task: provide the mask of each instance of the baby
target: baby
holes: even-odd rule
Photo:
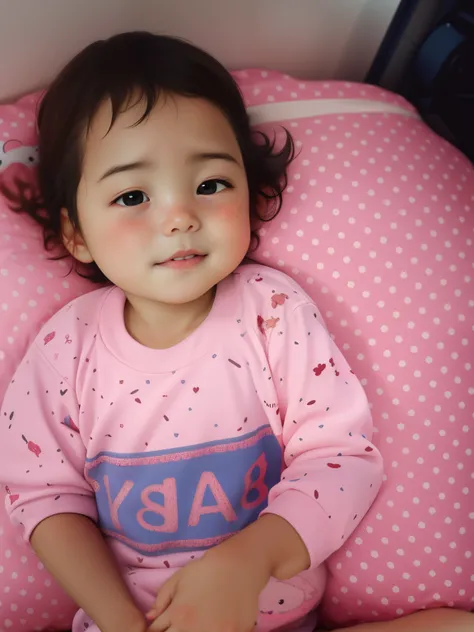
[[[284,273],[246,261],[258,223],[278,214],[294,149],[290,134],[280,149],[265,135],[252,133],[240,93],[230,74],[212,57],[182,40],[145,33],[127,33],[90,45],[69,63],[46,92],[39,111],[39,196],[17,199],[18,204],[43,226],[46,245],[64,245],[80,272],[99,282],[98,289],[68,304],[45,325],[19,367],[3,402],[0,430],[0,479],[8,492],[6,509],[51,573],[79,605],[72,632],[242,632],[284,629],[311,631],[325,584],[324,561],[347,540],[375,499],[382,480],[381,456],[371,442],[372,422],[364,390],[326,330],[314,302]]]

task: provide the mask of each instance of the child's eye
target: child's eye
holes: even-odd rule
[[[132,190],[122,195],[115,199],[113,203],[120,206],[129,207],[137,206],[146,202],[150,200],[148,197],[143,191],[137,190]]]
[[[221,179],[210,179],[200,184],[197,190],[198,195],[213,195],[227,188],[232,188],[232,185],[228,181]]]

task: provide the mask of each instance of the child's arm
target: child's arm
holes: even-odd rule
[[[31,537],[31,544],[38,556],[58,582],[71,597],[95,622],[102,632],[145,632],[147,627],[144,617],[135,606],[128,590],[124,584],[117,568],[116,563],[99,530],[89,518],[76,514],[59,514],[45,519],[35,529]]]
[[[421,611],[392,621],[378,622],[363,624],[348,628],[341,629],[340,632],[453,632],[472,632],[474,629],[474,614],[464,611],[445,608],[439,608],[426,611]]]
[[[96,525],[97,513],[94,492],[84,477],[86,450],[81,434],[80,410],[73,384],[75,378],[67,379],[68,369],[60,354],[55,367],[45,356],[41,347],[43,340],[38,340],[29,350],[16,373],[6,393],[0,416],[0,478],[7,491],[6,508],[12,522],[22,528],[25,540],[30,540],[39,557],[70,595],[99,625],[104,632],[131,632],[132,620],[139,615]]]
[[[263,514],[276,514],[290,523],[306,545],[313,568],[319,565],[344,544],[367,512],[375,498],[382,482],[382,460],[380,454],[371,442],[373,428],[368,401],[359,381],[317,316],[317,309],[309,302],[293,308],[288,303],[275,309],[275,316],[280,318],[278,325],[267,332],[269,365],[273,382],[278,394],[279,413],[283,423],[282,438],[285,468],[280,482],[270,490],[268,507]]]
[[[360,383],[318,318],[316,308],[310,303],[301,304],[294,309],[289,301],[284,305],[277,305],[274,316],[280,318],[277,326],[267,330],[269,367],[278,396],[279,414],[283,422],[282,437],[285,467],[281,481],[270,490],[268,507],[263,514],[276,514],[292,525],[307,547],[312,567],[318,566],[343,545],[367,512],[375,498],[382,482],[382,458],[371,442],[373,428],[368,402]]]
[[[209,550],[204,557],[212,557],[216,554],[229,560],[229,566],[232,566],[232,560],[238,558],[243,562],[247,562],[249,573],[260,571],[264,573],[267,583],[272,576],[281,581],[289,580],[310,566],[310,560],[308,551],[303,541],[294,528],[285,519],[273,514],[265,514],[261,518],[230,538],[220,545]]]

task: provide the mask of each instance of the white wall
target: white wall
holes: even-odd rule
[[[342,78],[362,80],[373,58],[400,0],[0,0],[0,101],[45,85],[64,63],[89,42],[126,30],[145,29],[182,36],[207,49],[230,68],[257,67],[275,68],[306,78]]]

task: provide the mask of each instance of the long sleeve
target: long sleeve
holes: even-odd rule
[[[79,408],[74,389],[56,370],[35,343],[29,350],[17,371],[5,395],[0,418],[0,480],[6,491],[6,508],[12,522],[23,526],[25,539],[29,539],[34,528],[47,517],[61,513],[78,513],[97,520],[97,513],[93,491],[84,478],[85,447],[79,432],[78,421]]]
[[[296,529],[308,548],[312,567],[316,567],[343,545],[369,509],[379,490],[382,479],[382,458],[372,443],[372,421],[368,403],[363,388],[317,316],[315,306],[305,302],[283,315],[277,327],[272,329],[268,343],[268,356],[274,384],[278,394],[279,412],[283,425],[284,469],[280,483],[273,487],[269,496],[269,504],[265,512],[280,515]]]

